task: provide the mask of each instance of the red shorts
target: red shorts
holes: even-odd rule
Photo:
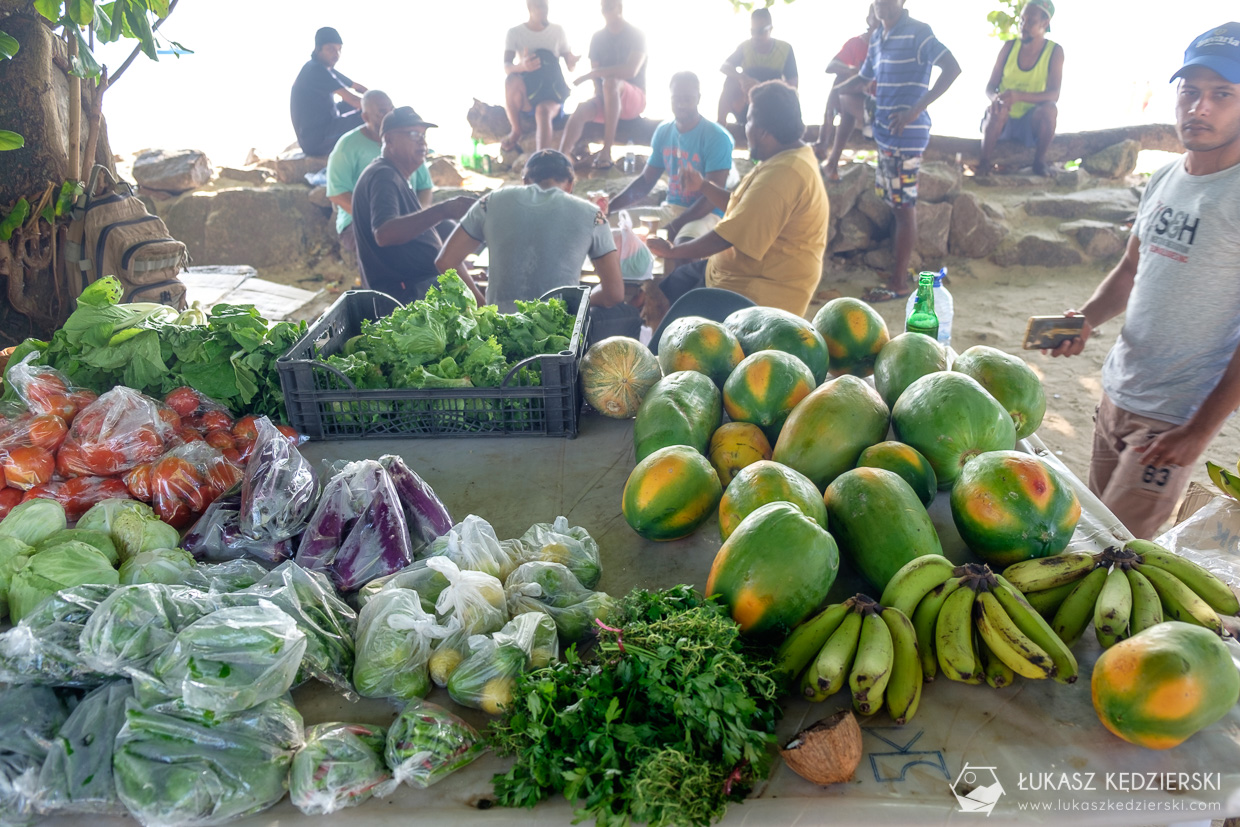
[[[644,110],[646,103],[646,94],[644,90],[627,81],[620,81],[620,105],[619,120],[629,120],[640,116]],[[597,114],[591,121],[598,123],[604,123],[604,115],[603,102],[601,97],[593,99],[597,104]]]

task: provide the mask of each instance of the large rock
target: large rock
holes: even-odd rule
[[[1132,218],[1136,212],[1140,199],[1129,189],[1095,188],[1063,195],[1043,195],[1030,198],[1025,205],[1026,213],[1032,216],[1050,216],[1068,221],[1083,218],[1115,222],[1123,222]]]
[[[1007,226],[991,218],[985,208],[985,203],[975,193],[963,192],[952,203],[952,210],[949,243],[949,252],[953,255],[975,258],[985,258],[996,250],[1009,231]]]
[[[308,199],[314,206],[331,211],[332,203],[327,195],[327,191],[325,186],[319,186],[311,189],[308,195]]]
[[[851,164],[841,169],[839,181],[827,181],[824,177],[824,182],[828,196],[830,216],[834,219],[841,219],[853,209],[865,188],[873,186],[873,171],[865,164]]]
[[[1069,267],[1084,263],[1084,258],[1079,250],[1074,247],[1071,240],[1052,230],[1034,230],[1018,237],[1011,237],[992,255],[992,261],[1001,266]]]
[[[948,244],[951,225],[952,203],[930,203],[921,201],[919,196],[916,208],[918,238],[915,249],[924,259],[934,262],[940,260],[948,254]]]
[[[1128,139],[1082,159],[1081,166],[1090,174],[1111,179],[1122,178],[1130,174],[1135,170],[1142,144],[1136,140]]]
[[[954,165],[941,162],[930,162],[922,165],[918,179],[918,201],[922,203],[938,203],[949,199],[958,193],[961,188],[962,176],[960,169]]]
[[[863,250],[867,250],[874,246],[874,237],[877,228],[861,211],[853,210],[843,216],[838,225],[838,231],[828,249],[828,253],[835,254]]]
[[[450,157],[441,156],[432,160],[429,166],[429,171],[433,184],[437,187],[460,187],[465,181],[464,172],[455,159]]]
[[[1126,244],[1127,233],[1116,226],[1106,222],[1084,219],[1062,224],[1058,228],[1060,233],[1075,237],[1087,256],[1094,258],[1109,258],[1117,256],[1122,252]]]
[[[178,194],[201,187],[210,180],[212,172],[211,165],[205,153],[197,150],[146,150],[138,155],[133,166],[133,175],[139,186],[151,191]]]
[[[185,243],[194,261],[199,264],[241,264],[259,267],[292,267],[336,243],[336,233],[328,212],[310,203],[304,186],[274,186],[263,188],[232,188],[209,193],[193,193],[159,205],[159,213],[168,226],[172,235]]]
[[[282,152],[278,158],[268,164],[273,167],[277,180],[283,184],[306,184],[305,175],[325,170],[328,160],[326,156],[307,156],[298,149]]]
[[[221,167],[218,173],[220,178],[251,185],[264,185],[274,174],[270,169],[263,167],[244,168],[226,167]]]
[[[894,222],[894,211],[877,193],[873,187],[866,187],[858,198],[855,209],[863,214],[873,222],[880,233],[879,237],[884,237],[889,233]]]

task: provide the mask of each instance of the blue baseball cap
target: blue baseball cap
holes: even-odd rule
[[[1186,69],[1193,66],[1202,66],[1216,72],[1230,83],[1240,83],[1240,23],[1232,21],[1212,29],[1195,38],[1186,51],[1184,65],[1171,77],[1172,81],[1182,76]]]

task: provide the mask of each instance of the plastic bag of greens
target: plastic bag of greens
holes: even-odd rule
[[[569,525],[567,518],[560,516],[551,524],[541,523],[531,526],[520,539],[523,546],[522,562],[539,561],[563,564],[571,571],[584,588],[592,589],[597,585],[602,573],[599,548],[597,543],[584,528]]]
[[[214,610],[208,594],[184,587],[159,584],[121,586],[101,603],[85,624],[79,639],[81,662],[102,674],[128,676],[130,669],[144,669],[172,643],[179,631]]]
[[[174,640],[150,666],[150,677],[134,672],[134,687],[139,701],[147,706],[164,698],[182,698],[187,705],[221,715],[235,714],[284,695],[294,683],[306,646],[306,636],[291,617],[269,602],[262,601],[256,606],[244,606],[220,609],[193,622],[179,632]]]
[[[391,477],[404,508],[411,538],[415,549],[419,549],[451,530],[453,522],[445,506],[430,486],[397,455],[383,455],[379,461]]]
[[[346,465],[332,476],[325,485],[314,513],[301,537],[294,560],[303,567],[311,570],[324,571],[330,567],[346,538],[373,498],[387,475],[382,466],[376,460],[360,460]]]
[[[358,591],[356,597],[359,607],[363,607],[380,592],[393,589],[405,589],[417,592],[424,609],[429,612],[435,612],[435,603],[442,592],[449,584],[447,578],[440,572],[429,567],[426,560],[419,560],[395,573],[372,580]]]
[[[484,572],[503,581],[519,562],[501,545],[492,526],[480,517],[469,515],[460,523],[454,526],[447,534],[436,539],[430,546],[428,557],[445,557],[451,560],[462,570]]]
[[[545,666],[558,658],[558,640],[554,623],[547,614],[532,612],[516,617],[490,638],[480,635],[469,638],[471,653],[448,678],[447,686],[450,695],[457,703],[497,715],[511,702],[516,676],[532,668]]]
[[[303,740],[303,720],[286,694],[237,715],[218,717],[174,701],[147,710],[132,700],[126,709],[126,722],[116,739],[113,771],[118,796],[132,814],[144,827],[209,827],[268,809],[284,796],[293,753]]]
[[[65,721],[68,714],[61,700],[51,688],[25,685],[0,689],[0,707],[6,711],[0,718],[0,825],[21,825],[33,822],[35,816],[34,807],[40,770],[46,757],[49,744]]]
[[[295,537],[304,528],[314,509],[318,493],[317,479],[312,466],[266,416],[256,421],[257,438],[245,468],[241,491],[240,526],[242,533],[253,539],[277,542]]]
[[[567,642],[579,642],[592,636],[596,628],[595,619],[607,621],[614,608],[614,602],[606,593],[592,591],[582,586],[567,567],[558,563],[530,562],[521,565],[509,577],[505,585],[509,614],[515,617],[526,612],[545,612],[554,620],[561,638]]]
[[[115,590],[116,586],[89,584],[59,591],[44,601],[18,625],[0,634],[0,683],[80,687],[92,687],[104,683],[108,677],[88,667],[80,656],[80,635],[86,623],[101,603]]]
[[[120,561],[119,552],[114,541],[108,533],[103,531],[78,528],[60,530],[40,543],[36,548],[41,551],[67,541],[78,541],[83,542],[96,548],[107,557],[113,566],[119,565]]]
[[[112,770],[115,738],[125,721],[126,702],[132,697],[132,688],[127,681],[118,681],[101,686],[86,696],[71,713],[51,744],[39,777],[39,790],[36,806],[41,813],[75,813],[124,814],[124,808],[117,799]]]
[[[64,507],[54,499],[37,498],[26,501],[14,507],[0,523],[0,538],[11,537],[31,546],[35,546],[67,526],[67,520]]]
[[[469,640],[471,636],[454,618],[447,627],[441,627],[443,635],[436,643],[428,662],[429,674],[433,683],[441,687],[446,687],[451,675],[470,654]]]
[[[428,567],[444,575],[449,584],[440,594],[436,602],[436,612],[441,622],[448,623],[453,618],[470,634],[487,634],[501,628],[508,618],[502,583],[494,576],[478,571],[467,571],[460,569],[450,558],[429,558],[427,562]]]
[[[27,558],[35,553],[35,548],[14,537],[0,537],[0,621],[8,616],[8,593],[13,572],[20,567],[24,567],[26,563],[20,562],[20,558]]]
[[[354,686],[361,696],[375,698],[392,698],[406,701],[426,695],[430,688],[427,665],[434,640],[442,634],[434,616],[424,611],[417,592],[403,589],[383,591],[363,607],[358,618],[356,645],[356,659],[353,672]]]
[[[179,548],[164,548],[140,552],[126,560],[120,567],[118,574],[121,585],[134,585],[146,583],[156,583],[175,585],[183,583],[187,572],[194,568],[196,562],[190,553]]]
[[[304,746],[294,756],[289,777],[290,798],[294,806],[307,815],[323,815],[360,804],[372,797],[385,797],[393,791],[397,784],[383,759],[386,737],[386,728],[364,724],[326,723],[307,727]]]
[[[26,557],[18,557],[13,560],[8,596],[10,618],[16,623],[31,612],[47,597],[62,589],[85,584],[118,585],[118,574],[104,555],[92,546],[76,541],[71,541]]]
[[[384,756],[398,783],[405,783],[418,788],[426,788],[479,758],[486,748],[476,731],[464,721],[436,704],[416,699],[409,703],[388,730]]]
[[[268,538],[256,539],[243,533],[241,527],[241,494],[239,486],[211,503],[185,536],[182,546],[198,560],[224,562],[249,557],[275,564],[292,557],[295,547],[291,539],[286,539],[275,541]]]
[[[234,592],[249,588],[263,579],[267,574],[267,570],[256,562],[248,559],[239,559],[217,564],[199,564],[184,573],[184,585],[201,591],[213,593],[225,593]]]

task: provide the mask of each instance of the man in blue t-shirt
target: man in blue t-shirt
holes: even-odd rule
[[[913,290],[908,268],[917,238],[915,205],[920,164],[930,136],[931,119],[925,110],[946,92],[962,70],[951,52],[936,39],[929,25],[911,18],[904,8],[905,0],[875,0],[874,10],[882,26],[873,32],[865,62],[856,76],[836,88],[841,94],[860,92],[873,81],[877,106],[872,130],[880,151],[875,185],[879,195],[893,208],[896,220],[894,265],[886,284],[869,290],[863,298],[872,303],[902,298]],[[933,87],[929,84],[934,65],[941,69]]]
[[[691,166],[708,181],[723,188],[733,168],[734,140],[726,129],[700,115],[698,108],[701,96],[699,79],[692,72],[680,72],[673,76],[670,84],[673,119],[660,124],[654,133],[651,156],[641,176],[637,177],[609,205],[609,213],[613,213],[643,199],[666,171],[669,177],[668,195],[660,210],[661,228],[666,230],[668,238],[679,244],[703,236],[712,231],[722,216],[722,211],[713,208],[702,195],[689,195],[680,175],[686,166]]]

